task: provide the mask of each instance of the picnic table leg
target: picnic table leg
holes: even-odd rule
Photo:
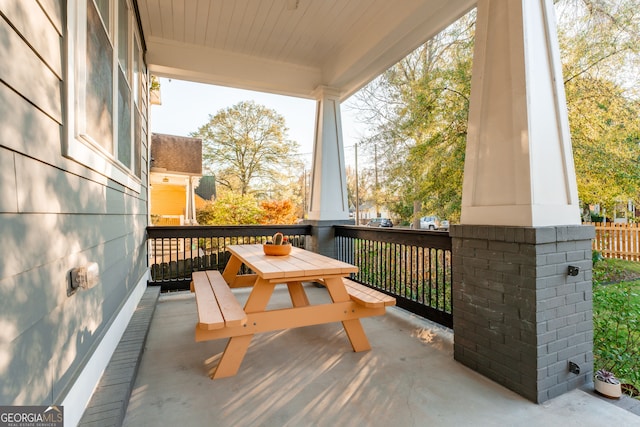
[[[231,337],[228,342],[221,358],[217,366],[210,371],[210,377],[213,379],[228,377],[236,375],[238,371],[253,336],[252,335]]]
[[[309,306],[309,301],[305,291],[303,287],[302,282],[288,282],[287,285],[293,306],[296,307]]]
[[[370,344],[359,319],[353,319],[351,320],[343,321],[342,323],[345,330],[352,346],[354,352],[366,351],[371,349]]]
[[[353,320],[342,321],[343,327],[352,346],[354,352],[366,351],[372,349],[359,319],[351,319]],[[334,277],[325,279],[325,285],[331,297],[333,302],[342,302],[349,301],[350,299],[341,277]]]
[[[275,288],[275,284],[269,283],[266,279],[258,278],[245,304],[244,309],[246,313],[253,313],[265,311],[270,298]]]
[[[233,284],[234,280],[238,274],[242,265],[242,261],[233,254],[228,261],[226,266],[222,274],[223,277],[228,284],[231,285]]]
[[[210,375],[212,379],[228,377],[236,375],[245,356],[250,343],[254,334],[231,337],[228,342],[217,367],[210,371]],[[275,285],[263,279],[258,279],[245,305],[244,309],[246,313],[252,313],[264,311],[273,292]]]

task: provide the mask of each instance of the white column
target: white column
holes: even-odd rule
[[[463,188],[461,223],[475,225],[542,226],[581,224],[576,182],[554,12],[552,0],[478,0],[476,34]]]
[[[194,225],[198,225],[196,215],[196,205],[195,190],[199,185],[201,177],[196,176],[192,176],[191,179],[191,208],[192,224]]]
[[[314,220],[348,220],[349,216],[347,200],[346,173],[344,155],[344,146],[342,136],[339,93],[337,90],[325,87],[318,87],[315,92],[317,102],[315,135],[311,183],[310,205],[307,219]]]
[[[194,191],[193,184],[191,175],[185,179],[186,194],[185,213],[185,220],[186,224],[190,225],[194,224],[195,215],[193,213],[193,208],[194,204],[193,195]]]

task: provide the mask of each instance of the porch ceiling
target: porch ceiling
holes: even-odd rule
[[[308,98],[313,98],[313,92],[319,85],[339,89],[342,101],[473,7],[476,0],[405,0],[401,1],[375,0],[190,0],[183,1],[137,0],[147,50],[146,57],[151,73],[161,76]]]

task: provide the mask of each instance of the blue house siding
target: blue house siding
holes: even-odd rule
[[[138,193],[64,156],[66,111],[64,83],[66,2],[51,0],[2,0],[0,4],[0,405],[60,404],[127,300],[147,272],[145,229],[148,219],[146,173],[141,174],[142,188]],[[99,282],[95,287],[67,296],[70,270],[88,262],[97,262],[100,270]],[[147,170],[146,103],[143,107],[142,170]]]

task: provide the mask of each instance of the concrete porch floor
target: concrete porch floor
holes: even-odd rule
[[[193,340],[196,317],[195,301],[191,293],[162,294],[158,301],[123,426],[134,426],[325,426],[563,426],[640,425],[640,417],[582,390],[576,390],[540,405],[530,402],[453,360],[453,334],[448,330],[398,308],[389,309],[385,316],[363,319],[363,325],[372,346],[371,352],[354,353],[340,324],[329,324],[263,334],[254,337],[237,376],[212,381],[207,375],[208,368],[215,365],[225,347],[226,340],[197,343]],[[278,286],[272,299],[271,308],[288,306],[290,302],[286,288]],[[312,303],[327,300],[326,289],[304,284]],[[240,301],[246,300],[248,289],[235,290]]]

